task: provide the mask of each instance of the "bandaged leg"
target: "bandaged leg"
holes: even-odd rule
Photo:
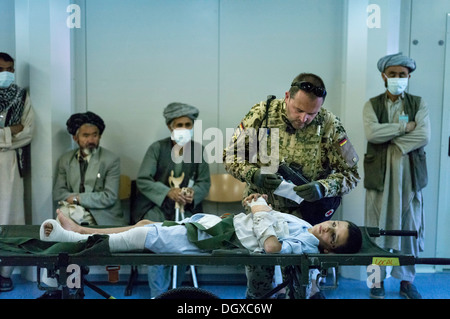
[[[148,227],[136,227],[131,229],[124,232],[112,234],[109,235],[109,244],[111,253],[118,252],[123,252],[138,251],[142,252],[144,250],[145,246],[146,237],[148,232]]]
[[[148,227],[136,227],[120,233],[109,234],[109,244],[111,253],[118,252],[143,251],[148,230]],[[44,241],[65,242],[77,242],[83,240],[87,240],[91,234],[82,234],[64,229],[59,223],[52,219],[51,220],[47,220],[41,225],[40,232],[40,239]]]

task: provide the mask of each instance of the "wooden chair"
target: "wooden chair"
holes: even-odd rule
[[[131,183],[132,185],[131,179],[129,176],[125,175],[120,175],[119,190],[119,199],[121,200],[125,200],[130,199],[131,195],[131,187],[132,189]]]
[[[211,185],[209,193],[205,200],[222,203],[241,202],[243,198],[243,193],[246,186],[246,183],[238,180],[230,174],[212,174],[211,177]]]

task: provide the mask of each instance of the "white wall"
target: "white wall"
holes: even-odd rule
[[[162,115],[164,107],[171,102],[179,101],[197,106],[200,110],[200,117],[205,127],[216,125],[217,116],[218,40],[218,1],[163,1],[135,1],[133,6],[124,1],[87,1],[86,12],[87,35],[86,39],[87,55],[87,108],[103,117],[106,123],[106,128],[102,141],[103,145],[121,154],[122,172],[134,178],[147,148],[152,142],[167,136],[169,132]]]
[[[31,146],[31,158],[32,162],[31,173],[31,205],[32,211],[31,222],[38,225],[45,219],[53,216],[53,208],[52,191],[54,171],[58,157],[70,147],[70,138],[62,127],[72,111],[71,107],[70,32],[66,24],[66,8],[70,1],[62,0],[42,0],[38,1],[16,0],[15,7],[16,75],[18,84],[29,89],[30,95],[35,113],[35,133]]]
[[[425,247],[424,256],[433,256],[436,250],[438,256],[450,256],[450,250],[447,244],[448,232],[443,229],[449,227],[448,219],[450,208],[448,197],[450,184],[447,173],[450,167],[449,146],[449,133],[450,126],[448,109],[450,104],[442,99],[448,92],[450,64],[445,60],[450,48],[449,40],[450,22],[447,16],[450,12],[450,2],[446,0],[434,0],[431,6],[429,1],[421,0],[414,0],[411,18],[410,42],[409,54],[416,59],[417,70],[412,74],[409,87],[410,92],[423,97],[428,106],[431,125],[431,141],[426,147],[429,178],[429,185],[423,190],[425,215]],[[434,235],[439,234],[434,241]],[[447,75],[444,80],[445,72]],[[447,92],[443,89],[447,88]]]
[[[15,22],[14,24],[15,19],[14,0],[0,0],[0,8],[1,6],[0,15],[0,52],[5,52],[9,54],[14,57],[15,55]]]
[[[322,6],[318,7],[317,2],[292,0],[278,1],[249,0],[245,1],[178,0],[168,1],[135,1],[132,7],[129,2],[98,0],[86,2],[86,11],[87,93],[87,108],[105,117],[107,128],[102,140],[103,145],[122,153],[122,171],[134,178],[147,147],[154,141],[169,135],[161,111],[169,102],[179,101],[193,104],[199,108],[203,130],[212,127],[220,128],[225,137],[226,128],[235,128],[251,106],[265,99],[268,94],[283,96],[293,78],[300,72],[315,72],[323,77],[329,89],[326,107],[339,110],[341,101],[339,86],[341,71],[340,64],[342,47],[342,3],[330,0],[321,0]],[[222,168],[222,164],[210,166],[213,171]],[[225,144],[224,138],[219,144]],[[223,146],[216,149],[221,152]]]

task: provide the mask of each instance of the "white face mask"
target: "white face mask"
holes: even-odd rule
[[[172,131],[171,138],[172,140],[176,142],[179,146],[183,146],[189,142],[192,138],[193,134],[193,129],[175,129]]]
[[[390,93],[394,95],[399,95],[403,93],[406,89],[408,85],[408,78],[387,78],[386,76],[387,80],[387,88]]]
[[[0,72],[0,88],[7,88],[14,82],[15,78],[14,73],[13,73],[5,71],[4,72]]]

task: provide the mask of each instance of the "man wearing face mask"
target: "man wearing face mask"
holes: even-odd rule
[[[184,209],[185,217],[189,217],[194,213],[202,212],[202,202],[209,192],[210,184],[209,164],[203,158],[203,146],[192,140],[194,122],[199,115],[199,111],[196,107],[182,103],[170,103],[163,111],[165,122],[171,134],[170,137],[157,141],[150,145],[141,164],[136,181],[138,192],[136,204],[132,212],[134,222],[144,219],[149,219],[154,221],[175,220],[175,204],[179,203]],[[170,266],[150,266],[148,275],[151,297],[156,297],[168,289],[170,282]],[[174,177],[184,176],[179,188],[171,187],[168,180],[172,173]],[[178,267],[179,270],[184,271],[183,267]],[[182,192],[183,188],[187,189],[187,192]]]
[[[424,241],[423,207],[422,190],[427,185],[427,171],[424,148],[430,140],[430,125],[427,105],[422,98],[405,92],[412,72],[416,69],[416,62],[412,59],[399,53],[385,56],[378,61],[378,67],[387,90],[383,93],[369,100],[364,106],[363,115],[365,132],[368,142],[364,162],[366,197],[365,219],[368,226],[373,226],[385,229],[417,230],[419,234],[418,238],[389,236],[380,238],[378,243],[381,247],[408,254],[418,255],[423,249]],[[394,266],[391,275],[401,281],[400,288],[400,294],[408,298],[417,299],[422,297],[413,284],[415,273],[415,266]],[[383,299],[385,295],[383,281],[374,284],[370,291],[371,298]],[[382,281],[386,275],[386,270],[382,269]]]
[[[1,52],[0,55],[0,225],[25,225],[24,198],[24,189],[23,178],[25,158],[23,148],[31,143],[34,124],[34,114],[29,96],[26,90],[15,84],[14,65],[14,60],[9,54]],[[0,292],[13,289],[13,284],[10,278],[13,268],[11,267],[0,267]]]

